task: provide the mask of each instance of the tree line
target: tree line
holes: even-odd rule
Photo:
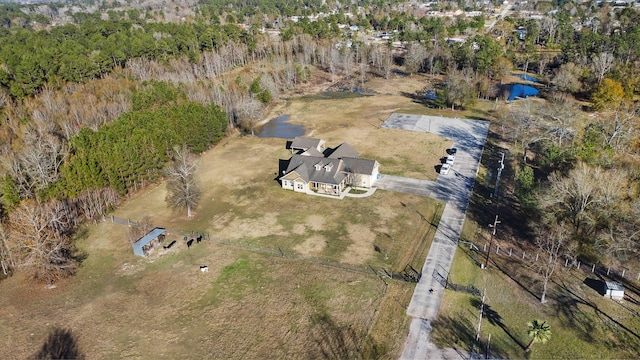
[[[242,42],[251,46],[254,40],[252,34],[242,30],[236,25],[207,24],[203,21],[192,23],[164,23],[121,20],[103,20],[92,17],[78,25],[70,24],[52,27],[48,30],[35,31],[26,29],[12,29],[0,31],[0,62],[4,65],[0,72],[0,86],[11,96],[18,99],[33,95],[41,91],[46,84],[56,84],[68,82],[87,82],[109,73],[115,68],[122,67],[132,58],[156,59],[164,61],[170,58],[185,56],[194,59],[203,51],[217,48],[231,41]]]

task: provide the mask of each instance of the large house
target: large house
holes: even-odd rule
[[[356,187],[369,188],[374,185],[379,176],[379,164],[376,160],[360,159],[357,151],[347,144],[343,143],[335,148],[325,148],[325,141],[320,139],[297,137],[291,142],[290,148],[293,154],[289,161],[286,169],[280,179],[282,188],[299,192],[310,193],[318,193],[338,196],[348,187]]]

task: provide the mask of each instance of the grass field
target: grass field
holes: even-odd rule
[[[578,270],[559,269],[548,294],[550,301],[543,305],[539,300],[541,284],[527,264],[514,259],[494,256],[487,271],[480,271],[478,264],[485,260],[479,253],[459,248],[450,275],[450,281],[458,284],[473,285],[480,289],[486,288],[485,316],[482,324],[481,343],[475,350],[483,352],[491,334],[491,353],[500,358],[517,359],[521,358],[542,359],[636,359],[640,345],[640,317],[638,311],[639,306],[628,299],[622,303],[604,298],[584,282],[590,276]],[[446,289],[438,318],[434,326],[434,340],[441,346],[469,350],[474,343],[479,317],[480,297]],[[551,340],[545,344],[535,344],[529,354],[524,351],[530,339],[527,335],[527,323],[534,319],[546,320],[550,325],[552,333]],[[630,298],[639,297],[633,293]]]
[[[220,359],[309,358],[398,358],[408,329],[406,310],[414,285],[390,280],[386,286],[369,268],[400,271],[408,264],[420,269],[434,232],[431,222],[438,221],[444,205],[430,199],[381,191],[368,198],[336,200],[310,196],[282,190],[276,180],[279,160],[288,158],[284,140],[234,136],[200,156],[199,173],[203,196],[192,220],[168,210],[164,201],[166,192],[163,184],[149,186],[127,200],[113,215],[138,220],[148,216],[153,225],[169,228],[168,240],[181,239],[176,230],[207,232],[214,239],[187,249],[182,240],[167,253],[157,248],[147,259],[133,256],[126,226],[104,222],[82,228],[76,236],[76,247],[87,256],[75,277],[58,283],[53,290],[26,283],[19,274],[0,282],[0,359],[26,358],[36,353],[54,329],[68,329],[73,336],[54,340],[68,344],[73,341],[87,358],[216,358]],[[282,113],[291,114],[291,121],[305,125],[309,135],[325,139],[330,147],[346,141],[364,156],[379,160],[382,172],[434,180],[433,166],[450,143],[434,135],[379,129],[380,123],[397,108],[418,110],[422,106],[399,94],[398,89],[420,89],[422,79],[397,78],[379,84],[389,88],[372,97],[315,101],[289,99],[266,118]],[[210,272],[200,273],[199,265],[208,265]],[[418,212],[430,220],[424,222]]]

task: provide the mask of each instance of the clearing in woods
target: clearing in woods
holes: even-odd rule
[[[26,358],[36,353],[54,329],[68,329],[83,355],[93,358],[311,358],[357,358],[398,358],[408,329],[407,306],[415,285],[387,279],[385,284],[369,267],[397,272],[409,264],[420,270],[435,229],[415,212],[419,211],[428,219],[438,219],[444,206],[435,200],[379,190],[369,198],[326,199],[282,190],[276,180],[279,160],[289,158],[284,139],[263,139],[247,136],[232,136],[200,156],[199,177],[204,196],[192,220],[166,209],[164,184],[148,187],[128,200],[113,215],[138,220],[148,215],[153,225],[176,230],[204,231],[232,245],[207,240],[188,249],[179,235],[170,232],[166,241],[179,240],[171,250],[155,249],[149,258],[134,257],[129,243],[127,227],[106,222],[87,226],[78,233],[76,243],[85,258],[76,276],[47,289],[25,283],[19,275],[0,282],[0,358]],[[415,92],[424,86],[424,77],[401,77],[369,84],[379,95],[344,99],[290,99],[277,106],[267,118],[290,113],[292,122],[306,126],[307,135],[326,139],[328,147],[347,142],[365,157],[379,160],[382,172],[425,179],[435,179],[433,168],[451,142],[434,135],[378,128],[393,111],[419,112],[423,108],[399,92]],[[210,267],[206,274],[199,271],[200,264]],[[270,249],[271,253],[251,249]]]

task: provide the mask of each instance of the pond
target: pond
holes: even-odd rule
[[[530,96],[539,96],[539,90],[532,86],[521,84],[509,84],[504,87],[505,93],[509,94],[508,99],[510,102],[519,98],[526,98]]]
[[[284,114],[273,119],[263,126],[259,133],[258,132],[258,137],[263,138],[278,138],[289,139],[304,135],[305,133],[305,128],[301,125],[291,124],[288,122],[290,115]]]
[[[527,81],[536,82],[536,83],[539,82],[536,78],[531,76],[528,74],[512,74],[515,75],[515,76]]]

